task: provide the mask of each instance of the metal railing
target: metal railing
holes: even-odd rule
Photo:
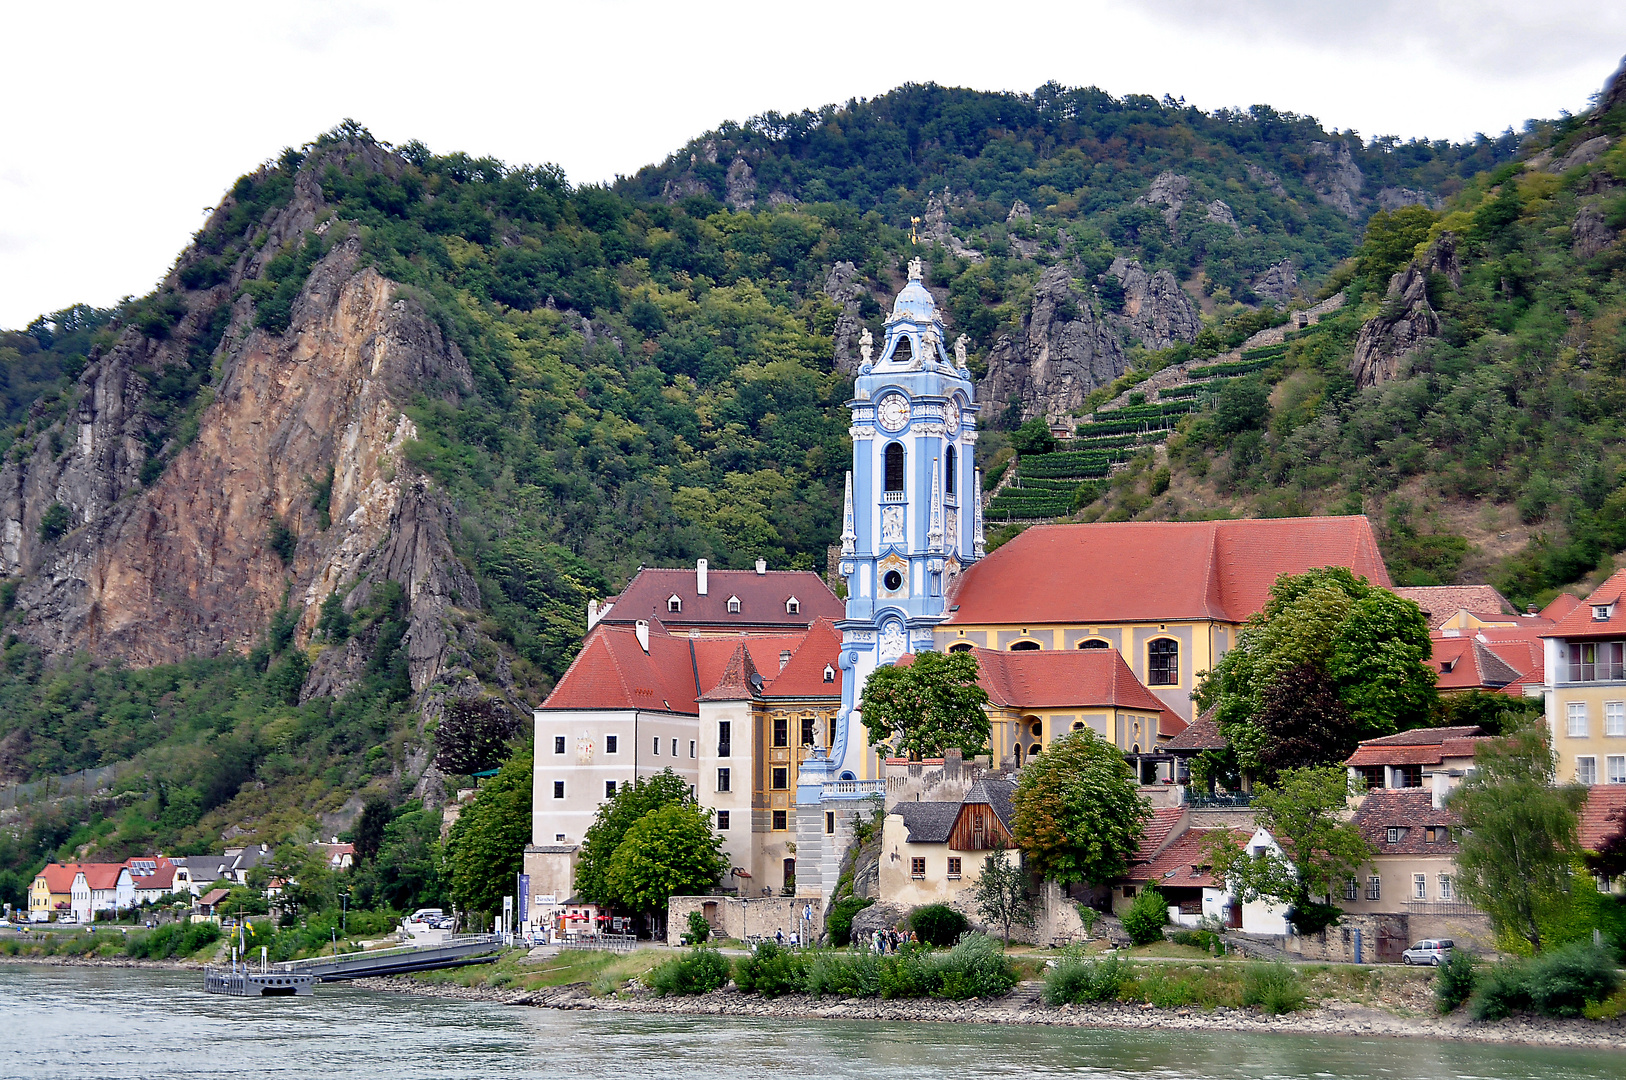
[[[1231,793],[1223,795],[1191,795],[1188,800],[1189,806],[1193,809],[1209,809],[1246,808],[1251,805],[1251,793]]]
[[[630,952],[637,947],[637,939],[635,935],[627,934],[592,934],[571,938],[567,938],[558,942],[560,948],[567,950],[595,950],[621,952]]]

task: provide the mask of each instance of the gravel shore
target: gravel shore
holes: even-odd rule
[[[594,997],[586,983],[525,993],[511,988],[468,987],[401,977],[355,980],[355,987],[463,1000],[562,1009],[655,1014],[702,1015],[767,1018],[1010,1024],[1041,1026],[1265,1032],[1319,1035],[1384,1036],[1619,1050],[1626,1042],[1626,1020],[1595,1021],[1518,1017],[1496,1022],[1473,1022],[1461,1013],[1450,1017],[1400,1016],[1361,1004],[1327,1001],[1299,1013],[1273,1017],[1251,1009],[1167,1009],[1118,1003],[1052,1007],[1038,1001],[1038,983],[1026,983],[999,1000],[966,1002],[823,998],[795,995],[772,999],[725,990],[694,997],[659,997],[647,992],[617,997]]]
[[[83,957],[48,955],[30,956],[12,956],[0,955],[0,963],[23,965],[75,967],[108,967],[174,971],[180,970],[203,971],[203,964],[185,960],[163,960],[159,961],[121,957]]]

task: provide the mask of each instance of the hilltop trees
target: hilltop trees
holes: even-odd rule
[[[1217,707],[1217,720],[1241,767],[1267,778],[1280,770],[1341,762],[1359,741],[1426,724],[1437,704],[1433,672],[1424,663],[1431,651],[1427,623],[1416,603],[1369,584],[1345,568],[1330,567],[1279,577],[1264,608],[1240,630],[1237,644],[1201,682],[1195,698],[1201,708]]]
[[[989,697],[978,683],[978,662],[972,652],[946,653],[924,652],[914,656],[911,663],[880,667],[870,675],[863,689],[861,715],[868,732],[869,743],[887,753],[918,758],[940,755],[944,749],[957,748],[969,757],[987,749],[991,727],[985,709]]]
[[[1105,883],[1121,874],[1135,855],[1150,807],[1137,793],[1133,772],[1118,749],[1088,728],[1060,737],[1026,765],[1013,798],[1013,837],[1026,856],[1026,865],[1041,876],[1064,885],[1080,882]]]

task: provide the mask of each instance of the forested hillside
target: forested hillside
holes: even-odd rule
[[[217,846],[225,829],[274,840],[324,813],[340,828],[367,794],[436,800],[445,781],[428,763],[445,701],[474,695],[522,715],[567,665],[583,631],[586,600],[617,589],[641,563],[824,567],[849,454],[845,408],[859,329],[875,330],[913,255],[984,378],[984,460],[1029,416],[1080,414],[1167,363],[1222,351],[1243,328],[1343,287],[1347,305],[1255,377],[1261,403],[1219,418],[1211,401],[1079,504],[1086,519],[1357,509],[1379,514],[1392,558],[1415,580],[1494,573],[1522,598],[1573,581],[1620,545],[1607,526],[1618,483],[1619,310],[1615,246],[1578,256],[1567,230],[1582,201],[1618,229],[1617,148],[1559,173],[1514,162],[1597,137],[1577,119],[1462,145],[1363,140],[1269,108],[1207,114],[1178,102],[1047,86],[1027,96],[910,85],[876,100],[722,127],[616,185],[572,187],[557,170],[381,144],[350,122],[240,178],[157,292],[108,312],[73,308],[1,338],[9,512],[0,686],[0,778],[8,782],[114,762],[130,762],[117,797],[55,810],[4,843],[3,861],[21,872],[56,851],[113,855]],[[385,388],[301,404],[285,428],[327,427],[275,481],[264,508],[223,518],[252,572],[239,606],[175,631],[134,588],[89,605],[69,585],[90,561],[141,555],[138,512],[156,520],[199,497],[231,503],[209,466],[251,422],[242,386],[307,378],[325,348],[394,362],[370,369]],[[1461,284],[1425,281],[1438,331],[1378,385],[1357,387],[1349,360],[1362,324],[1395,311],[1387,279],[1445,232],[1459,239]],[[410,422],[381,428],[355,463],[343,434],[366,407]],[[388,548],[375,508],[416,529],[415,555]],[[1064,398],[1039,356],[1070,357]],[[118,423],[86,411],[118,386]],[[332,377],[367,381],[355,358]],[[1468,536],[1511,536],[1476,551]]]

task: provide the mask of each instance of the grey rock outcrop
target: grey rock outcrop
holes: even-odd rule
[[[1251,163],[1246,165],[1246,173],[1253,182],[1277,197],[1285,199],[1290,197],[1276,174]]]
[[[1388,186],[1380,189],[1376,197],[1378,210],[1393,211],[1407,206],[1422,205],[1432,209],[1438,209],[1442,204],[1440,199],[1431,193],[1417,189],[1395,186]]]
[[[1577,259],[1588,260],[1615,242],[1618,237],[1617,231],[1611,227],[1600,209],[1596,205],[1589,204],[1582,207],[1571,226],[1572,253]]]
[[[836,370],[849,374],[856,371],[859,361],[856,344],[863,328],[859,312],[864,289],[858,281],[858,270],[851,261],[843,261],[835,264],[827,275],[824,287],[825,295],[842,310],[833,332],[833,360]]]
[[[888,902],[881,901],[866,907],[855,914],[852,921],[852,937],[855,942],[874,934],[877,929],[888,930],[895,928],[903,919],[908,912],[901,906]]]
[[[1252,284],[1253,291],[1260,300],[1270,302],[1279,306],[1284,304],[1298,293],[1299,284],[1296,268],[1291,259],[1285,259],[1268,268],[1256,278]]]
[[[1133,205],[1161,207],[1164,220],[1169,229],[1173,230],[1185,203],[1191,192],[1192,183],[1188,177],[1169,171],[1164,171],[1155,178],[1146,194],[1137,198]]]
[[[981,262],[984,256],[982,252],[966,245],[952,232],[948,215],[948,209],[952,201],[952,194],[946,187],[941,193],[933,192],[929,193],[921,230],[922,235],[941,244],[957,256],[972,262]]]
[[[1123,311],[1118,321],[1125,331],[1151,349],[1167,348],[1180,341],[1193,341],[1201,327],[1200,315],[1194,303],[1168,270],[1148,274],[1137,261],[1119,257],[1110,265],[1107,274],[1119,279],[1124,291]]]
[[[981,384],[981,394],[998,409],[1014,398],[1019,401],[1024,419],[1040,416],[1057,421],[1080,408],[1091,390],[1111,382],[1126,369],[1126,358],[1116,330],[1096,316],[1090,291],[1074,289],[1069,268],[1059,265],[1046,269],[1034,291],[1032,304],[1021,335],[1001,334],[988,355],[988,372]]]
[[[1312,142],[1309,147],[1310,165],[1305,176],[1321,200],[1353,220],[1361,216],[1358,201],[1364,185],[1364,175],[1354,161],[1348,146],[1344,143]]]
[[[1221,200],[1216,199],[1207,204],[1204,221],[1230,228],[1235,232],[1240,233],[1240,229],[1235,219],[1230,206]]]
[[[749,165],[743,157],[736,157],[730,164],[725,177],[725,204],[735,211],[742,211],[752,209],[756,201],[757,182]]]
[[[1592,163],[1609,150],[1611,141],[1608,136],[1597,136],[1586,140],[1575,146],[1561,158],[1548,165],[1547,170],[1553,173],[1562,173]]]
[[[1014,201],[1006,219],[1007,223],[1023,220],[1031,221],[1033,216],[1031,208],[1023,201],[1019,199]]]
[[[1461,269],[1454,234],[1444,233],[1431,245],[1421,263],[1415,261],[1391,277],[1382,313],[1362,325],[1357,337],[1350,368],[1358,388],[1381,385],[1399,377],[1401,359],[1440,334],[1439,318],[1427,297],[1430,275],[1441,275],[1455,287],[1461,284]]]

